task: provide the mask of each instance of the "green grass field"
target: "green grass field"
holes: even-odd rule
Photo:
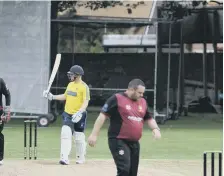
[[[171,120],[167,121],[165,125],[160,125],[162,135],[162,139],[157,141],[153,140],[151,132],[146,125],[141,142],[141,158],[146,159],[185,159],[189,160],[202,159],[203,152],[209,150],[222,150],[222,145],[223,133],[222,129],[223,125],[222,120],[222,115],[208,114],[192,114],[187,117],[182,117],[178,120],[175,121]],[[38,158],[49,159],[53,158],[57,159],[59,157],[60,141],[60,135],[61,119],[59,117],[56,123],[52,124],[46,128],[38,128]],[[13,158],[18,159],[23,158],[23,121],[19,120],[12,120],[6,127],[4,131],[6,143],[5,147],[6,149],[6,158]],[[87,157],[93,159],[106,159],[111,158],[107,144],[107,131],[108,123],[106,123],[103,128],[100,134],[97,145],[95,148],[88,147],[88,153]],[[86,132],[87,138],[90,133],[94,122],[98,114],[96,113],[89,113]],[[74,156],[75,152],[71,155]]]
[[[139,176],[203,176],[203,151],[213,151],[222,150],[223,133],[222,129],[223,125],[222,115],[212,114],[191,114],[187,117],[182,117],[178,120],[174,121],[171,120],[167,121],[165,125],[160,125],[162,136],[161,140],[155,141],[152,137],[151,132],[146,126],[141,141],[141,159],[139,167]],[[100,134],[96,148],[87,147],[87,162],[83,165],[75,165],[75,149],[74,144],[70,158],[72,163],[68,166],[62,166],[58,164],[60,149],[60,137],[61,121],[59,118],[56,123],[52,124],[47,128],[38,128],[38,161],[23,160],[23,120],[13,120],[7,124],[4,130],[6,144],[5,147],[5,164],[0,167],[0,175],[3,176],[46,176],[50,175],[59,176],[64,175],[69,176],[78,175],[87,176],[91,175],[106,176],[112,176],[116,175],[116,169],[110,154],[107,144],[107,135],[108,121],[104,126]],[[86,134],[87,138],[91,131],[94,122],[98,114],[94,113],[89,113]],[[210,158],[208,155],[208,174],[211,170]],[[217,173],[218,167],[216,158],[215,170]]]

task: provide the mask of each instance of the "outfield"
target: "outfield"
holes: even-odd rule
[[[146,126],[141,141],[141,153],[140,176],[163,176],[167,175],[172,176],[197,176],[202,175],[203,152],[209,150],[222,150],[222,145],[223,133],[222,128],[223,126],[222,115],[208,114],[191,114],[187,117],[182,117],[176,121],[167,121],[165,125],[160,125],[162,135],[162,139],[158,141],[153,140],[151,133]],[[65,167],[58,165],[60,146],[60,127],[61,121],[59,118],[56,123],[46,128],[38,128],[38,161],[23,161],[23,121],[13,120],[7,125],[4,131],[6,142],[5,149],[6,147],[5,165],[0,168],[0,175],[7,176],[20,175],[27,176],[36,171],[31,175],[40,175],[40,170],[42,175],[60,175],[59,173],[66,172],[66,176],[80,173],[84,176],[90,175],[115,176],[115,170],[107,144],[107,131],[108,123],[104,125],[99,137],[97,145],[95,148],[88,147],[87,152],[87,163],[84,165],[75,165],[75,150],[73,146],[71,157],[71,165]],[[96,119],[97,113],[89,113],[86,134],[88,136],[93,126],[94,120]],[[21,172],[20,174],[16,174],[16,171]],[[25,169],[20,170],[21,166]]]

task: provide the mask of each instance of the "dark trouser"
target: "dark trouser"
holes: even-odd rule
[[[76,132],[84,132],[84,131],[86,127],[87,116],[87,112],[85,112],[87,111],[83,112],[83,115],[81,120],[77,123],[73,123],[71,119],[72,119],[72,115],[65,112],[62,113],[63,123],[63,125],[66,125],[70,127],[72,131],[73,134],[74,130]]]
[[[4,136],[2,132],[3,130],[4,125],[3,120],[2,122],[0,118],[0,161],[3,160],[4,156]],[[1,118],[1,113],[0,116]]]
[[[137,176],[138,171],[139,159],[140,146],[139,142],[134,142],[118,139],[109,139],[108,142],[110,150],[116,165],[117,169],[117,176]]]

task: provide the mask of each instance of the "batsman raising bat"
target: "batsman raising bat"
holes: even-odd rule
[[[69,156],[72,146],[72,134],[75,138],[76,150],[76,163],[81,164],[85,162],[86,146],[84,130],[86,125],[87,113],[86,109],[88,105],[90,98],[90,93],[89,88],[86,83],[82,79],[83,74],[84,76],[84,71],[82,67],[77,65],[75,65],[70,68],[70,70],[67,74],[70,81],[68,85],[64,94],[55,95],[45,90],[42,95],[49,100],[59,100],[66,101],[64,111],[62,114],[63,121],[63,125],[61,131],[61,147],[60,164],[65,165],[69,165]]]

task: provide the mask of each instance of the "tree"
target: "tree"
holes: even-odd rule
[[[128,4],[127,2],[126,4],[120,1],[53,1],[52,4],[52,13],[55,14],[51,16],[54,18],[58,18],[58,14],[62,14],[62,16],[69,17],[75,17],[76,13],[76,9],[83,6],[84,7],[90,9],[94,11],[103,8],[119,6],[125,6],[127,9],[127,13],[131,14],[133,9],[137,8],[140,5],[144,5],[144,1],[135,2]],[[103,52],[103,48],[100,44],[103,33],[102,29],[85,29],[77,28],[75,33],[78,33],[78,35],[74,37],[76,41],[80,41],[75,43],[75,51],[78,52],[87,52],[87,50],[90,52]],[[71,44],[72,36],[68,39],[62,39],[60,36],[60,43],[58,40],[53,42],[56,45],[52,47],[52,52],[54,57],[57,51],[58,41],[60,46],[63,46],[63,51],[67,51],[67,52],[72,50],[71,47],[67,48],[66,47]],[[65,33],[62,29],[59,36],[64,35],[68,36],[70,32],[70,36],[74,35],[73,30],[68,31],[67,29]],[[52,37],[55,41],[57,37],[59,32],[58,26],[54,25],[54,32],[55,38],[53,35]],[[123,33],[124,30],[120,29],[116,29],[112,31],[109,32],[120,34]]]
[[[185,16],[187,16],[188,12],[185,8],[186,5],[187,7],[187,4],[184,5],[177,1],[164,1],[161,6],[162,11],[161,12],[161,18],[163,18],[173,20],[181,19]]]
[[[83,7],[88,8],[94,11],[99,9],[102,8],[112,7],[119,6],[124,6],[124,3],[121,1],[59,1],[58,4],[58,11],[62,12],[70,8],[74,10],[75,13],[77,9],[75,8],[85,6]],[[145,3],[143,2],[145,1],[141,1],[137,2],[134,2],[130,4],[127,4],[125,5],[127,8],[128,13],[132,13],[132,9],[138,8],[136,7]]]

